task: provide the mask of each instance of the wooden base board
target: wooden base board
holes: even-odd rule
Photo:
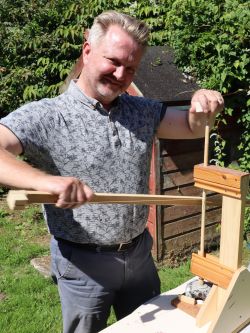
[[[231,333],[241,333],[243,329],[245,329],[250,323],[250,318],[242,324],[235,330]],[[247,330],[248,333],[250,330]]]
[[[171,305],[172,305],[177,308],[178,308],[191,316],[195,318],[200,310],[202,305],[198,304],[191,304],[186,302],[182,300],[181,299],[180,297],[176,297],[171,301]]]

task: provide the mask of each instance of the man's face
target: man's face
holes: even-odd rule
[[[95,98],[104,104],[110,104],[118,95],[126,90],[132,81],[136,70],[140,62],[143,52],[141,47],[129,35],[116,25],[109,26],[109,28],[105,36],[97,43],[90,45],[87,41],[84,45],[83,52],[83,72],[81,76],[81,80],[80,85],[88,96]]]

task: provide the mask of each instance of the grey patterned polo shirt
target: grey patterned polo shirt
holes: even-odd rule
[[[25,154],[33,165],[53,175],[72,176],[77,177],[88,184],[94,192],[133,193],[148,193],[148,185],[151,153],[153,138],[160,121],[160,117],[163,107],[161,103],[140,97],[135,97],[124,94],[118,97],[115,104],[108,113],[99,102],[84,95],[73,80],[67,91],[56,98],[45,99],[27,104],[16,110],[0,121],[16,135],[22,144]],[[57,208],[53,205],[44,205],[44,215],[51,233],[55,236],[80,243],[114,244],[129,241],[144,231],[148,214],[148,207],[139,205],[111,204],[86,204],[76,209],[63,209]]]

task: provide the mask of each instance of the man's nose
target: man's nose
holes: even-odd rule
[[[123,66],[118,66],[116,69],[115,73],[114,74],[117,80],[121,80],[124,79],[126,71],[126,68]]]

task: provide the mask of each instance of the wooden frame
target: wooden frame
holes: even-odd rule
[[[244,223],[244,212],[249,181],[249,174],[215,166],[211,166],[197,165],[194,169],[195,186],[205,189],[213,190],[219,193],[223,194],[220,251],[219,261],[210,256],[193,254],[191,265],[191,271],[195,274],[215,283],[196,318],[196,324],[200,327],[210,321],[211,323],[207,332],[208,333],[237,332],[250,322],[250,299],[246,292],[250,287],[250,272],[242,264],[243,225]]]

